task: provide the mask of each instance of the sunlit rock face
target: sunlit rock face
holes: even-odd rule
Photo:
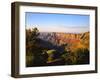
[[[71,44],[82,43],[83,45],[83,43],[87,45],[88,48],[89,46],[89,32],[83,33],[66,33],[52,32],[40,32],[39,38],[44,40],[47,41],[48,41],[52,43],[55,45],[60,45],[58,46],[65,44]]]

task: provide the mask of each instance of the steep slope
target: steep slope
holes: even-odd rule
[[[39,36],[40,39],[51,42],[53,44],[58,46],[63,45],[68,43],[69,44],[79,43],[80,42],[86,44],[88,47],[89,45],[89,32],[77,34],[71,33],[63,33],[51,32],[53,33],[49,32],[41,32]]]

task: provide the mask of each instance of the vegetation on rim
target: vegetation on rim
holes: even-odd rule
[[[26,29],[26,65],[27,67],[42,66],[48,66],[65,65],[74,65],[85,64],[89,64],[89,32],[77,34],[71,33],[66,33],[50,32],[39,32],[39,31],[36,27],[31,30],[32,29]]]

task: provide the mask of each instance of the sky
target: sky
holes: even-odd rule
[[[89,30],[89,17],[91,16],[87,15],[83,15],[69,14],[55,14],[51,13],[53,14],[49,13],[38,13],[26,12],[25,15],[25,24],[27,29],[37,27],[40,32],[60,32],[73,33],[77,33],[88,32]]]

